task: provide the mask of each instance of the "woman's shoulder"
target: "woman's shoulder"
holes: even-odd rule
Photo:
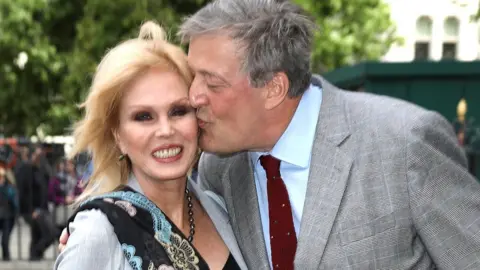
[[[76,231],[83,233],[89,233],[86,235],[95,235],[102,234],[106,236],[111,235],[115,236],[113,227],[109,221],[106,215],[101,210],[95,209],[85,210],[78,212],[75,216],[74,220],[69,225],[69,229],[71,234]]]
[[[58,256],[54,269],[131,269],[129,268],[123,268],[128,264],[124,258],[121,246],[117,238],[113,227],[105,214],[101,211],[96,209],[86,210],[77,213],[73,221],[68,224],[70,233],[68,241],[64,251]]]
[[[15,196],[16,194],[16,187],[14,185],[10,184],[7,185],[8,194],[11,196]]]
[[[81,245],[87,247],[91,247],[93,250],[104,249],[112,250],[119,245],[114,229],[107,217],[101,210],[95,209],[85,210],[77,213],[73,221],[68,224],[70,236],[69,237],[68,244],[74,246]]]
[[[51,177],[49,181],[50,186],[51,185],[55,184],[56,185],[60,184],[60,177],[57,175],[55,175]]]
[[[15,195],[16,191],[16,187],[8,182],[7,182],[3,185],[5,186],[0,186],[0,189],[4,190],[4,192],[10,196]]]

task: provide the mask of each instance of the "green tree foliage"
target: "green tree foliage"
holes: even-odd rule
[[[33,133],[38,124],[47,120],[45,112],[49,109],[49,99],[54,95],[54,91],[58,88],[59,75],[62,70],[64,61],[57,53],[56,48],[44,34],[42,26],[39,21],[48,19],[43,11],[47,9],[47,1],[14,0],[16,1],[0,0],[0,105],[1,111],[0,122],[3,133],[10,134]],[[22,68],[17,64],[18,56],[26,53],[28,60]]]
[[[62,134],[72,121],[81,115],[76,106],[84,97],[87,91],[96,65],[107,50],[122,40],[133,37],[137,34],[139,25],[144,21],[152,19],[165,26],[172,41],[175,41],[175,33],[182,17],[192,13],[205,4],[206,0],[16,0],[0,0],[0,98],[1,120],[0,125],[6,135],[32,135],[38,126],[42,126],[48,134]],[[384,54],[395,40],[394,29],[390,20],[388,7],[379,0],[293,0],[309,11],[319,26],[315,39],[313,59],[313,69],[317,73],[359,61],[377,59]],[[14,62],[22,51],[28,54],[28,61],[23,70]]]
[[[68,119],[79,114],[72,101],[79,101],[84,97],[96,66],[108,48],[115,46],[119,41],[134,37],[138,34],[139,27],[145,20],[155,20],[164,26],[172,38],[182,17],[187,14],[182,8],[191,7],[198,8],[202,1],[191,1],[123,0],[112,1],[88,0],[83,7],[83,15],[76,23],[76,35],[68,57],[67,72],[62,85],[62,95],[67,102],[53,107],[51,114],[58,119]]]
[[[314,71],[318,73],[328,70],[366,60],[377,60],[386,53],[392,44],[400,41],[395,35],[395,27],[390,18],[390,13],[389,6],[381,0],[324,0],[320,1],[316,0],[293,0],[305,9],[314,17],[318,27],[315,37],[312,63]]]
[[[141,23],[151,18],[164,25],[173,38],[178,25],[182,17],[195,11],[204,4],[206,0],[119,0],[115,1],[101,0],[0,0],[0,111],[0,133],[6,136],[34,134],[40,125],[48,134],[62,134],[79,115],[76,105],[85,95],[96,65],[107,49],[113,46],[122,40],[135,36]],[[21,52],[28,54],[28,63],[21,69],[15,62]]]

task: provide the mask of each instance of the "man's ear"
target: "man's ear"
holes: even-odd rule
[[[265,109],[270,110],[276,107],[282,103],[288,96],[289,82],[287,75],[283,72],[279,72],[274,74],[273,78],[268,82],[265,88]]]

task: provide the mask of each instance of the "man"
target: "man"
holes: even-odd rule
[[[287,1],[259,0],[217,0],[207,5],[184,22],[179,35],[189,44],[188,61],[196,75],[190,91],[191,104],[196,107],[201,131],[200,144],[204,151],[217,154],[203,154],[199,163],[199,182],[216,199],[224,202],[239,245],[250,269],[480,269],[480,184],[467,172],[465,155],[457,143],[450,124],[438,114],[400,100],[363,93],[348,92],[336,88],[319,76],[312,76],[309,68],[314,24],[298,7]]]
[[[450,124],[438,114],[400,100],[368,94],[342,91],[318,76],[312,76],[309,68],[313,31],[313,24],[298,7],[288,1],[258,0],[217,0],[207,5],[185,21],[179,34],[189,45],[188,61],[196,75],[190,91],[191,104],[196,107],[201,130],[200,145],[207,152],[217,154],[203,154],[199,164],[199,182],[220,200],[224,200],[237,240],[250,269],[480,269],[480,184],[467,172],[465,155],[457,143]]]
[[[43,150],[41,146],[36,146],[31,154],[30,162],[24,162],[18,170],[16,175],[19,197],[20,213],[31,228],[30,260],[35,261],[42,259],[45,251],[53,242],[58,234],[57,229],[53,224],[48,208],[48,185],[49,177],[46,170],[42,167],[42,160],[44,156]]]

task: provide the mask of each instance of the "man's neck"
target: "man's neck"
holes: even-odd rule
[[[301,99],[301,97],[296,98],[286,98],[284,102],[275,108],[267,112],[265,118],[265,122],[263,130],[262,141],[257,149],[252,149],[253,151],[264,152],[270,152],[283,134],[289,125],[297,109]]]

